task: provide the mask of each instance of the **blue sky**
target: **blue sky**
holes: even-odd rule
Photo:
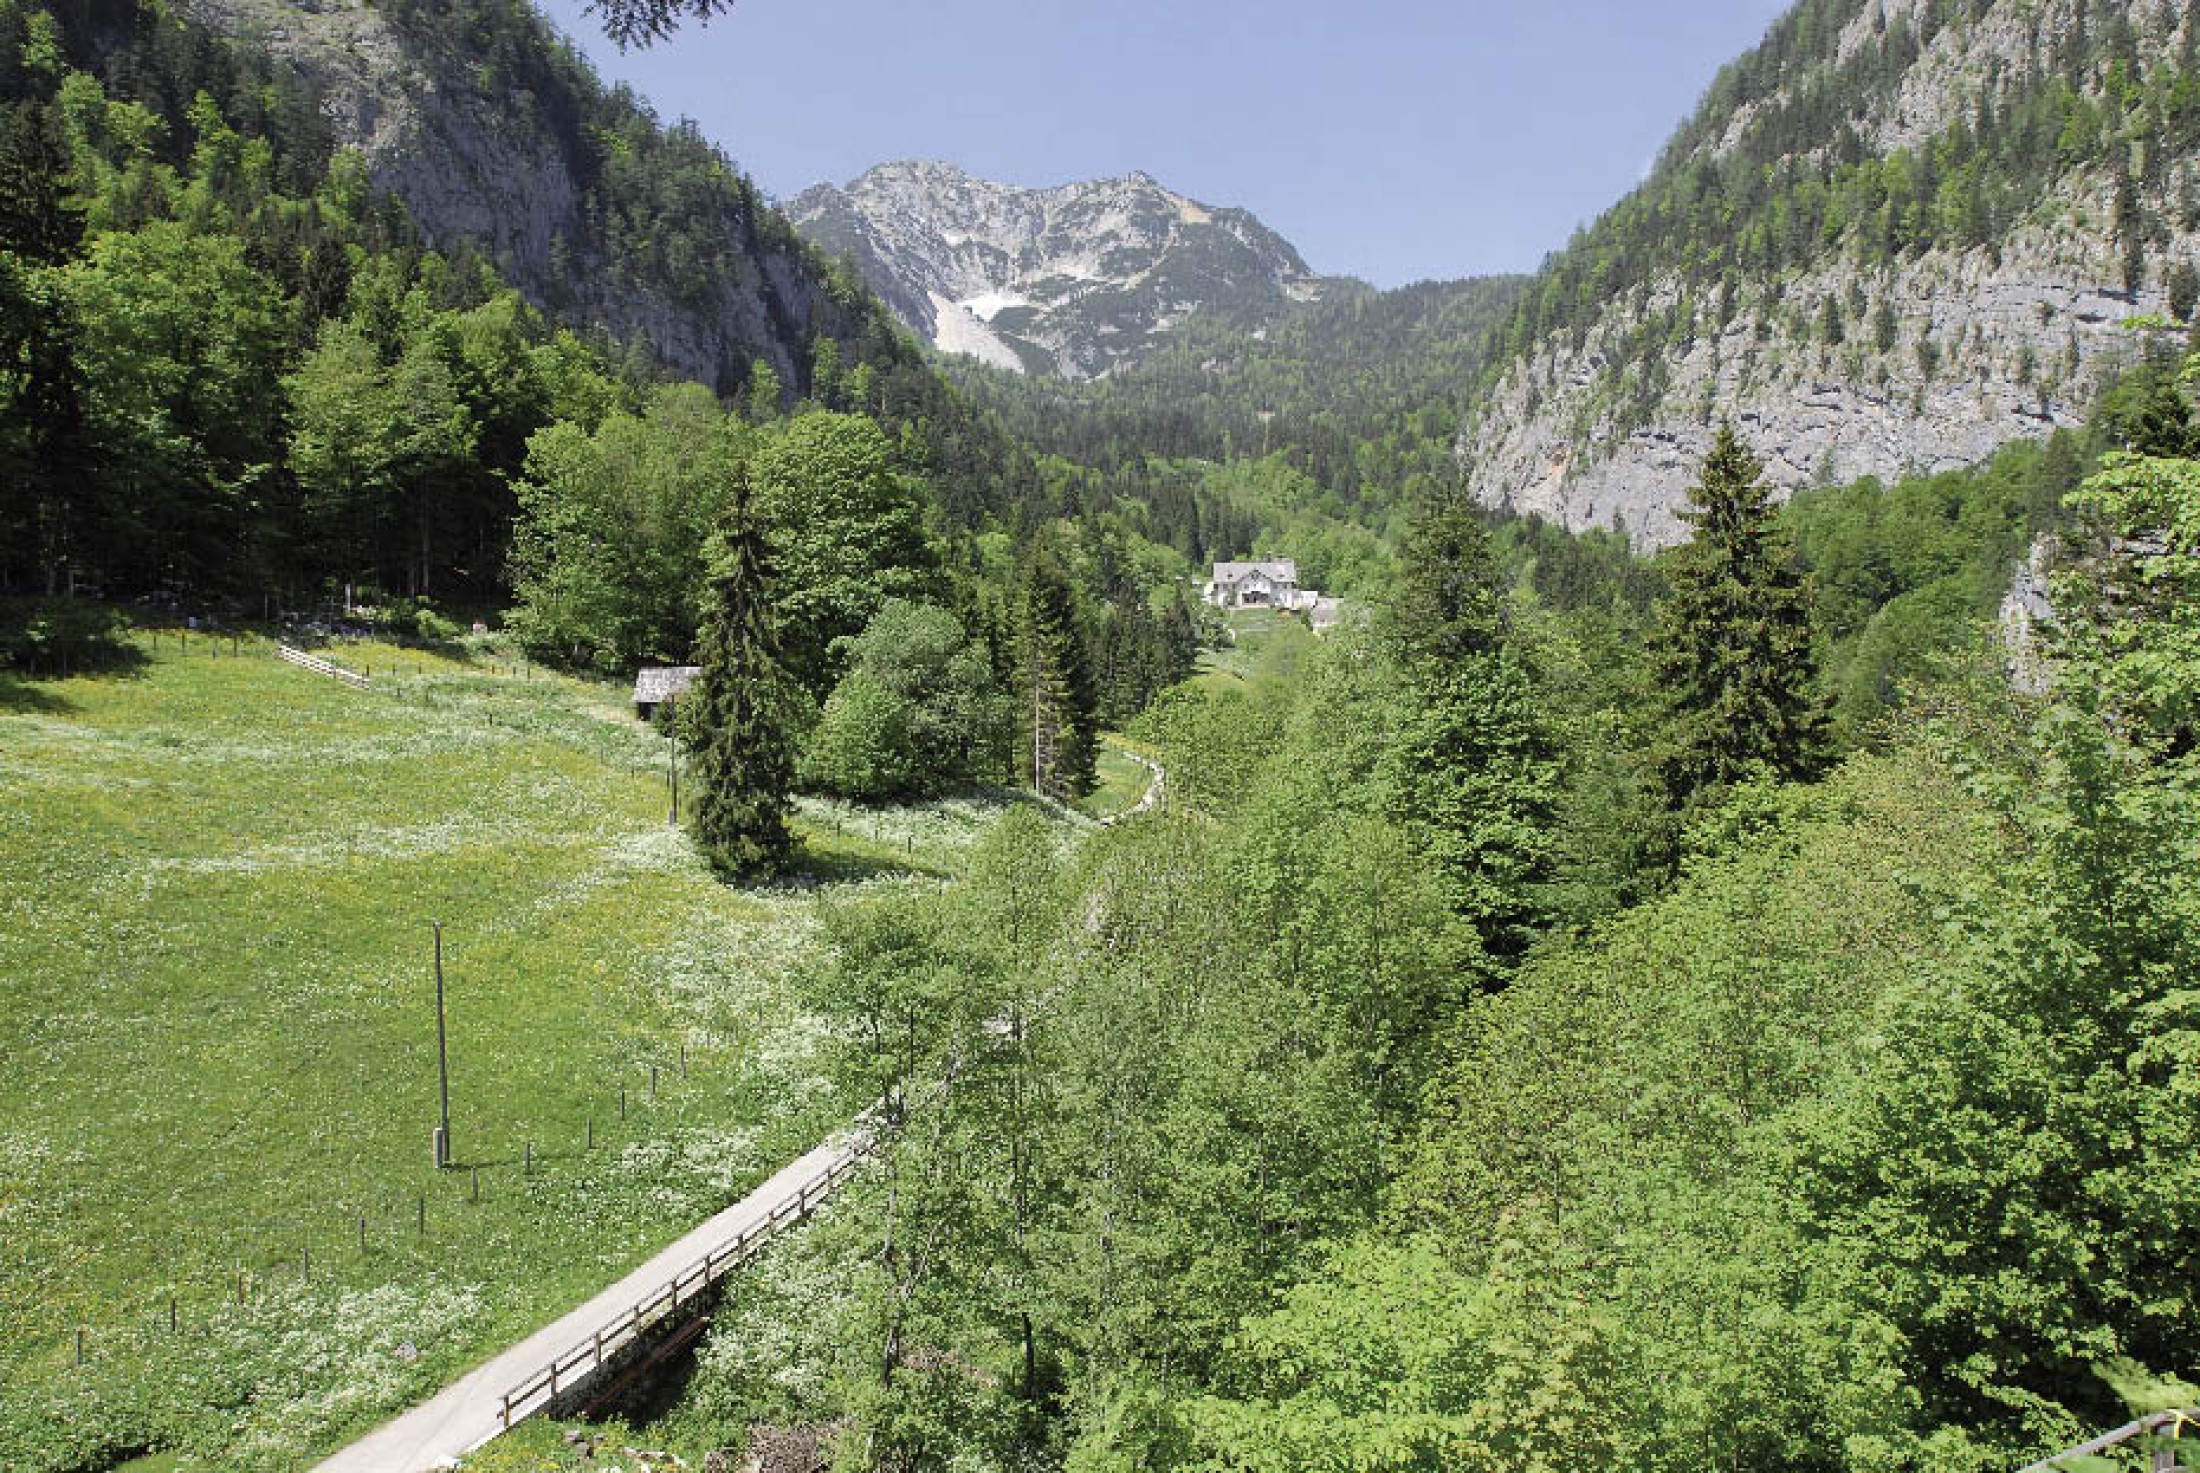
[[[1205,203],[1247,207],[1292,241],[1316,270],[1392,284],[1529,268],[1631,186],[1725,61],[1756,43],[1787,0],[1265,0],[1116,0],[1080,5],[1051,0],[753,0],[652,50],[619,55],[583,12],[584,0],[540,0],[608,78],[628,80],[669,120],[690,116],[767,190],[783,199],[820,180],[843,183],[876,162],[908,157],[946,159],[984,177],[1032,186],[1143,171]]]

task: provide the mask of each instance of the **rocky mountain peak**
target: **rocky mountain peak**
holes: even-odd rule
[[[787,206],[798,229],[827,251],[851,256],[866,280],[907,324],[945,351],[968,354],[1007,369],[1076,378],[1095,377],[1139,357],[1157,338],[1198,312],[1257,321],[1320,293],[1320,282],[1292,246],[1247,211],[1207,205],[1169,189],[1146,173],[1032,189],[985,180],[945,162],[910,160],[881,164],[845,186],[815,185]]]

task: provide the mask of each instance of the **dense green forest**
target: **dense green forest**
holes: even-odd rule
[[[502,595],[515,480],[531,434],[558,421],[591,427],[613,408],[633,409],[661,374],[646,349],[560,328],[560,302],[524,303],[470,247],[429,251],[397,202],[372,190],[358,157],[336,150],[312,89],[261,53],[129,0],[0,7],[0,98],[7,103],[8,294],[9,466],[0,590],[52,591],[74,579],[128,597],[155,590],[247,607],[301,603],[336,583],[485,604]],[[708,279],[743,242],[726,220],[798,250],[782,218],[693,130],[665,129],[626,92],[603,90],[526,6],[394,7],[396,22],[485,55],[524,106],[574,110],[542,120],[593,195],[598,237],[571,247],[649,281]],[[952,525],[1024,520],[1039,489],[1028,459],[941,382],[874,300],[827,262],[806,256],[820,285],[796,384],[744,363],[742,381],[714,385],[772,413],[797,400],[870,413],[890,428]]]
[[[153,4],[0,4],[0,686],[43,717],[35,682],[103,658],[127,666],[126,615],[367,626],[445,647],[478,615],[532,658],[599,679],[692,659],[698,681],[657,716],[693,787],[676,846],[717,896],[808,894],[795,793],[882,807],[1019,784],[951,876],[864,850],[787,976],[846,1100],[874,1101],[882,1149],[830,1211],[733,1283],[657,1436],[696,1453],[790,1433],[842,1468],[1136,1470],[2003,1470],[2195,1391],[2200,1233],[2200,359],[2154,338],[2088,424],[1959,472],[1774,495],[1750,444],[1727,425],[1688,488],[1685,543],[1655,555],[1478,507],[1453,455],[1470,394],[1524,347],[1676,272],[1692,294],[1636,345],[1645,364],[1739,289],[1834,247],[1868,264],[1942,244],[1990,245],[2063,168],[2128,159],[2137,192],[2200,125],[2193,57],[2146,55],[2115,7],[1981,93],[1978,113],[1919,150],[1868,158],[1848,119],[1856,97],[1885,99],[1929,35],[1898,17],[1836,67],[1826,60],[1860,0],[1805,0],[1717,87],[1649,183],[1529,280],[1331,293],[1259,338],[1199,323],[1157,360],[1094,385],[939,375],[845,271],[814,261],[824,292],[792,383],[764,364],[695,384],[533,302],[469,249],[435,250],[330,135],[310,88]],[[570,154],[602,207],[580,252],[657,282],[734,270],[730,217],[792,250],[786,227],[717,151],[595,79],[511,0],[388,6],[409,31],[482,58]],[[1281,619],[1231,634],[1189,592],[1210,557],[1281,553],[1364,613],[1320,639]],[[1167,774],[1160,806],[1107,828],[1062,815],[1093,788],[1104,730]],[[2017,651],[1992,620],[2015,565],[2054,547],[2053,616]],[[592,1466],[554,1431],[487,1449],[483,1469]],[[606,8],[629,40],[660,35],[685,3]],[[2117,223],[2138,272],[2159,226],[2137,207]],[[1984,5],[1948,0],[1921,24],[1962,24]]]
[[[1557,610],[1500,560],[1478,518],[1455,500],[1422,503],[1403,538],[1397,593],[1378,622],[1252,684],[1172,692],[1138,726],[1172,771],[1169,811],[1062,856],[1037,834],[1006,826],[957,895],[846,919],[812,994],[848,1022],[842,1066],[862,1089],[913,1098],[956,1049],[955,1089],[905,1116],[881,1176],[795,1246],[710,1340],[672,1433],[737,1446],[752,1424],[823,1427],[852,1462],[887,1467],[2006,1469],[2183,1391],[2200,1303],[2192,1292],[2194,773],[2195,363],[2126,387],[2150,412],[2104,418],[2098,445],[2016,450],[1972,475],[1826,493],[1775,519],[1738,442],[1713,457],[1691,498],[1695,530],[1632,636],[1591,642],[1610,610]],[[1895,713],[1844,736],[1811,678],[1813,624],[1854,630],[1947,583],[1958,606],[2029,515],[2049,518],[2067,546],[2047,693],[2016,692],[1969,615]],[[1715,652],[1760,642],[1784,658],[1720,664]],[[1680,827],[1669,851],[1639,841],[1669,815]]]
[[[1225,313],[1196,315],[1139,362],[1091,383],[1005,373],[955,357],[946,364],[976,400],[996,410],[1023,442],[1135,486],[1150,459],[1224,462],[1278,457],[1322,487],[1339,514],[1374,517],[1397,505],[1411,481],[1450,474],[1451,442],[1468,409],[1465,397],[1482,367],[1487,335],[1525,285],[1520,278],[1489,278],[1378,291],[1345,279],[1324,281],[1318,301],[1287,307],[1279,320],[1254,326]],[[1183,513],[1162,513],[1166,539],[1190,552],[1176,525]]]

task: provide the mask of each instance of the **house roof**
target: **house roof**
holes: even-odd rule
[[[1297,583],[1296,562],[1289,558],[1248,562],[1218,562],[1214,564],[1212,581],[1219,585],[1237,582],[1257,573],[1279,582]]]
[[[678,666],[674,667],[644,667],[637,674],[633,697],[636,704],[659,704],[683,694],[701,672],[700,666]]]

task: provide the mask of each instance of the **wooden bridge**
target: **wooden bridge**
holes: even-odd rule
[[[2110,1451],[2127,1448],[2146,1454],[2149,1473],[2188,1473],[2188,1466],[2179,1459],[2179,1444],[2183,1433],[2190,1427],[2200,1433],[2200,1410],[2171,1410],[2144,1417],[2112,1432],[2022,1469],[2020,1473],[2072,1473],[2087,1460],[2096,1460]]]
[[[339,680],[358,689],[370,689],[371,685],[368,677],[337,665],[332,662],[286,644],[278,643],[275,650],[279,658],[312,672]]]
[[[860,1123],[781,1170],[740,1202],[721,1212],[596,1297],[460,1378],[428,1402],[407,1412],[318,1465],[319,1473],[418,1473],[455,1466],[458,1459],[532,1416],[578,1399],[629,1351],[658,1331],[672,1327],[719,1279],[755,1257],[772,1238],[804,1218],[854,1174],[879,1139],[868,1123]]]

